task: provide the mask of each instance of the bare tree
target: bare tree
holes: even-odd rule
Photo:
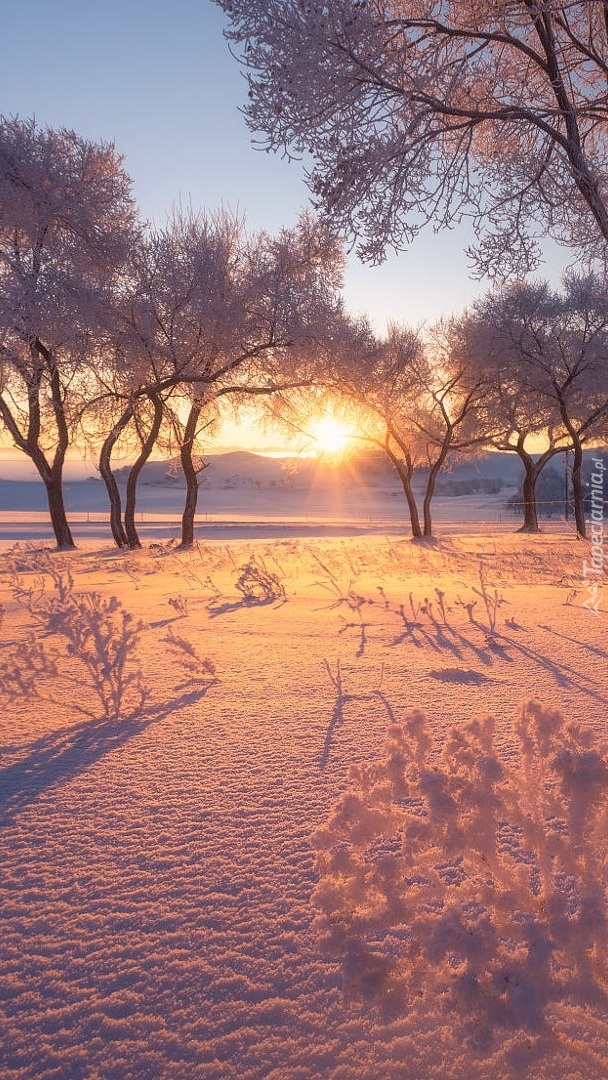
[[[544,366],[549,386],[549,393],[557,402],[563,427],[567,433],[573,454],[571,474],[573,493],[575,525],[579,536],[587,537],[582,476],[583,452],[585,445],[604,440],[608,429],[608,303],[604,285],[595,277],[566,276],[557,318],[551,332],[553,348],[549,363]]]
[[[86,397],[83,362],[97,350],[99,331],[107,316],[109,300],[136,231],[135,208],[130,196],[130,182],[112,145],[90,143],[72,132],[38,128],[34,121],[0,119],[0,416],[15,446],[31,459],[45,485],[51,521],[59,549],[75,546],[64,507],[62,479],[64,463],[75,419]]]
[[[262,134],[262,147],[312,160],[307,179],[316,202],[347,235],[359,238],[362,258],[380,262],[388,245],[401,249],[430,221],[436,229],[470,218],[479,239],[474,254],[478,271],[504,274],[527,271],[539,263],[538,237],[547,232],[581,256],[606,262],[608,231],[608,99],[606,95],[608,19],[606,4],[597,0],[559,2],[552,0],[334,0],[216,0],[231,22],[227,35],[248,74],[249,92],[246,113],[252,131]]]

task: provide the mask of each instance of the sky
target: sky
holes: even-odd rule
[[[167,212],[180,199],[211,210],[222,204],[244,212],[250,227],[274,230],[291,225],[309,200],[301,166],[251,147],[252,136],[239,109],[246,99],[246,82],[221,33],[225,24],[223,13],[209,0],[120,0],[21,0],[11,3],[4,0],[2,18],[5,45],[0,73],[0,112],[6,115],[35,116],[40,123],[71,128],[92,139],[114,141],[134,182],[134,192],[144,217],[163,224]],[[346,300],[351,310],[368,313],[379,331],[384,331],[387,319],[417,323],[459,310],[483,287],[470,280],[463,248],[467,235],[457,230],[447,234],[425,233],[407,254],[389,260],[383,267],[363,268],[354,255],[348,261]]]
[[[42,125],[71,128],[90,139],[114,141],[133,180],[133,192],[145,219],[162,224],[173,206],[181,201],[212,211],[222,205],[245,214],[249,227],[273,231],[292,225],[309,200],[301,165],[253,148],[251,134],[239,109],[246,99],[246,82],[236,60],[231,56],[222,33],[225,23],[223,13],[208,0],[39,0],[4,0],[2,5],[3,57],[0,67],[0,114],[35,118]],[[468,240],[464,229],[436,234],[426,230],[406,254],[390,258],[381,267],[363,267],[354,254],[349,257],[344,300],[352,313],[366,313],[380,333],[389,320],[417,325],[459,311],[489,285],[471,280],[464,249]]]

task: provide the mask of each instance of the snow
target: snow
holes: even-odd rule
[[[451,728],[493,715],[492,754],[516,776],[524,765],[516,728],[522,701],[534,698],[589,731],[590,754],[603,746],[608,688],[605,618],[583,608],[582,562],[590,546],[562,532],[527,538],[510,532],[444,532],[435,546],[416,545],[393,531],[337,537],[317,535],[252,538],[233,522],[231,540],[201,540],[190,555],[163,543],[126,555],[89,533],[76,552],[40,555],[39,544],[3,542],[0,747],[1,1075],[9,1080],[74,1076],[332,1080],[515,1077],[590,1079],[607,1075],[606,969],[587,977],[596,999],[583,1001],[573,980],[554,1001],[522,996],[512,1005],[519,1022],[502,1023],[472,990],[455,999],[432,978],[404,1011],[402,1001],[348,997],[349,967],[323,945],[319,830],[329,831],[354,774],[384,767],[387,733],[414,709],[422,709],[439,753]],[[126,663],[140,666],[149,696],[136,716],[105,717],[85,667],[41,610],[69,572],[95,614],[112,595],[143,627]],[[37,681],[38,698],[17,695],[8,676],[36,619],[48,666]],[[269,589],[280,583],[274,597],[248,599],[241,572],[253,557]],[[605,865],[594,867],[595,919],[605,919]],[[16,590],[37,586],[42,576],[47,587],[29,612]],[[382,929],[392,950],[402,949],[404,931],[397,922]],[[449,929],[436,919],[434,949],[443,957]],[[483,591],[500,598],[492,633]],[[586,758],[589,782],[597,783],[600,756]],[[585,822],[574,814],[569,827],[584,834]],[[361,844],[373,818],[361,817]],[[503,829],[501,844],[517,847]]]

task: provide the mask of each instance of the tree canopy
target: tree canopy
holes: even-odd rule
[[[309,161],[308,181],[316,203],[348,236],[357,238],[363,259],[380,262],[388,245],[398,249],[406,246],[427,222],[439,229],[470,218],[478,240],[472,253],[479,273],[520,274],[538,265],[540,237],[548,233],[581,257],[606,263],[608,232],[608,46],[608,7],[597,0],[559,3],[553,0],[276,0],[215,0],[231,20],[227,35],[248,73],[249,95],[246,113],[251,129],[262,134],[263,146]]]

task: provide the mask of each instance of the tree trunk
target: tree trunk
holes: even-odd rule
[[[124,528],[129,548],[136,549],[142,546],[136,529],[135,520],[137,485],[138,478],[153,449],[159,434],[163,417],[163,404],[161,398],[156,395],[150,395],[154,410],[153,421],[147,437],[142,443],[140,454],[132,466],[127,481],[124,521]]]
[[[112,451],[121,433],[129,422],[133,415],[133,409],[130,404],[124,411],[121,417],[113,427],[103,444],[100,452],[99,467],[100,474],[105,484],[108,493],[110,508],[110,526],[115,543],[120,548],[128,545],[128,539],[122,523],[122,509],[120,493],[111,465],[111,457]]]
[[[423,535],[426,537],[432,537],[432,532],[431,502],[434,495],[437,474],[439,470],[432,467],[429,473],[423,501]]]
[[[75,545],[65,511],[63,491],[63,470],[66,454],[69,444],[69,433],[64,404],[64,396],[55,359],[49,351],[43,348],[43,354],[50,368],[50,378],[49,382],[57,435],[57,441],[49,476],[43,476],[46,488],[51,522],[59,550],[75,549]]]
[[[48,462],[37,440],[37,432],[25,437],[20,433],[8,408],[2,401],[0,410],[6,425],[14,440],[15,444],[32,462],[45,486],[50,519],[58,550],[73,550],[75,545],[65,510],[63,491],[63,463],[64,453],[56,452],[52,467]]]
[[[573,462],[571,475],[572,481],[575,524],[577,533],[582,538],[587,538],[583,496],[582,470],[583,456],[582,446],[579,438],[573,439]]]
[[[396,468],[402,485],[408,507],[412,532],[412,536],[416,539],[422,539],[422,532],[419,519],[419,515],[415,497],[413,491],[411,481],[413,469],[408,461],[404,467],[403,462],[389,452],[389,456]]]
[[[71,550],[76,547],[66,515],[63,491],[63,460],[61,454],[56,453],[53,465],[49,464],[42,450],[36,445],[28,451],[28,455],[35,466],[45,486],[49,514],[58,550]]]
[[[517,531],[527,533],[536,533],[540,532],[539,527],[535,491],[539,471],[530,456],[519,454],[524,466],[525,472],[523,484],[523,524]]]
[[[437,476],[440,471],[447,456],[452,439],[452,433],[450,429],[446,434],[437,458],[431,467],[427,481],[423,502],[423,535],[426,537],[432,537],[432,532],[431,502],[434,494]]]
[[[58,477],[52,469],[48,474],[43,477],[45,485],[50,518],[57,545],[57,550],[70,550],[76,547],[67,518],[65,509],[61,473]]]
[[[583,451],[581,438],[568,413],[567,404],[562,393],[558,397],[560,408],[560,414],[571,441],[573,450],[572,481],[575,525],[578,536],[586,539],[586,525],[584,513],[582,477]]]
[[[186,484],[186,495],[184,508],[182,516],[182,526],[180,547],[184,549],[192,548],[194,541],[194,521],[197,507],[198,495],[198,476],[193,461],[193,447],[199,420],[203,405],[194,403],[191,407],[184,431],[184,438],[180,451],[180,461]]]
[[[45,485],[50,518],[58,549],[63,550],[75,549],[75,545],[65,510],[63,491],[63,469],[69,441],[69,432],[65,412],[63,396],[58,370],[52,353],[38,341],[30,346],[33,371],[30,379],[24,376],[29,408],[26,434],[21,431],[7,399],[0,393],[0,416],[15,444],[32,462]],[[40,445],[40,435],[42,430],[40,396],[44,370],[37,360],[39,354],[43,357],[49,381],[57,438],[51,465]]]

